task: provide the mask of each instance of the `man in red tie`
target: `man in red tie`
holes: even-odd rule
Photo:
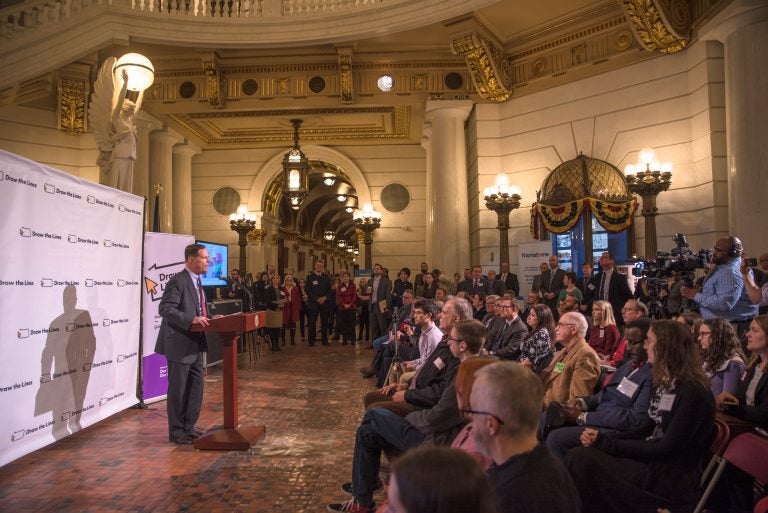
[[[208,271],[209,262],[207,249],[202,244],[191,244],[185,248],[185,269],[173,276],[166,285],[159,307],[159,313],[162,318],[155,349],[155,353],[164,354],[168,362],[168,380],[167,405],[169,432],[169,441],[179,444],[189,444],[201,434],[195,426],[199,416],[203,394],[203,353],[207,351],[206,333],[190,331],[193,325],[208,326],[209,320],[200,276]]]

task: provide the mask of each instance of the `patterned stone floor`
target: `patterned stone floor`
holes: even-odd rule
[[[361,347],[321,346],[310,348],[303,343],[275,354],[263,351],[260,359],[251,365],[246,354],[239,357],[239,408],[241,425],[266,425],[267,437],[250,452],[201,451],[168,443],[165,402],[150,404],[146,410],[130,409],[0,468],[0,511],[17,512],[237,512],[264,513],[325,511],[326,504],[346,499],[338,487],[350,477],[354,433],[363,412],[362,395],[373,386],[372,380],[363,380],[357,369],[368,364],[373,351]],[[222,424],[222,386],[220,366],[209,369],[199,427],[206,430]]]

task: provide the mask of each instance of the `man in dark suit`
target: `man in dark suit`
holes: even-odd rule
[[[513,296],[516,297],[519,295],[520,288],[518,278],[515,274],[509,271],[509,262],[501,262],[500,267],[500,272],[497,278],[499,280],[504,284],[505,291],[513,291]]]
[[[486,296],[494,293],[489,280],[482,275],[482,270],[481,266],[477,265],[472,267],[471,273],[471,277],[460,283],[457,288],[457,292],[464,291],[471,297],[473,294],[480,293],[484,294]]]
[[[497,276],[494,270],[488,270],[488,280],[491,284],[492,294],[493,295],[503,296],[506,289],[504,284]],[[515,290],[510,291],[513,295],[517,295]]]
[[[519,357],[521,350],[521,345],[528,332],[528,327],[522,320],[519,315],[519,311],[515,302],[510,299],[500,299],[497,303],[501,302],[502,306],[502,316],[505,321],[496,335],[495,339],[490,347],[489,354],[499,357],[500,359],[515,360]]]
[[[615,260],[613,256],[610,252],[603,252],[600,259],[601,272],[593,277],[587,289],[584,304],[590,304],[596,300],[606,300],[611,304],[617,324],[621,326],[624,322],[620,314],[622,307],[628,300],[632,298],[632,293],[629,287],[626,275],[618,272],[615,266]]]
[[[178,444],[189,444],[201,434],[195,427],[200,411],[203,394],[203,353],[207,351],[207,345],[205,333],[190,331],[193,326],[205,327],[209,324],[206,305],[200,276],[208,271],[208,252],[202,244],[191,244],[184,249],[185,269],[173,276],[166,285],[159,307],[159,313],[162,318],[155,349],[155,353],[164,354],[168,362],[168,379],[167,408],[169,431],[169,440]]]
[[[382,309],[383,304],[382,301],[386,301],[386,310],[390,309],[392,305],[391,295],[392,287],[391,281],[382,274],[382,265],[375,263],[373,270],[373,276],[369,282],[370,293],[371,297],[370,304],[370,318],[371,340],[374,340],[386,334],[387,326],[387,320]]]
[[[317,318],[320,317],[321,323],[321,341],[323,345],[329,345],[328,338],[328,326],[329,312],[327,303],[331,293],[331,283],[330,279],[324,272],[324,261],[318,258],[314,264],[314,270],[305,278],[305,292],[308,296],[306,304],[307,316],[307,335],[308,345],[312,348],[315,344]]]
[[[557,320],[557,306],[558,296],[560,292],[564,287],[564,283],[565,271],[559,268],[559,258],[555,255],[549,256],[549,268],[541,274],[540,292],[544,300],[544,303],[547,304]]]

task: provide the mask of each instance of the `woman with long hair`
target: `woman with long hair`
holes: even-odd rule
[[[408,452],[394,463],[388,491],[388,512],[393,513],[492,513],[496,511],[493,496],[485,474],[475,460],[462,451],[443,447],[423,447]]]
[[[650,432],[638,433],[600,432],[591,428],[586,428],[581,436],[582,446],[569,450],[565,461],[577,486],[585,512],[626,513],[655,511],[661,507],[676,511],[692,510],[697,499],[702,458],[707,456],[713,433],[715,404],[711,393],[709,380],[703,370],[699,348],[687,327],[671,320],[652,321],[646,340],[647,356],[653,372],[653,391],[648,412],[653,424]]]
[[[703,321],[699,331],[699,342],[702,349],[703,369],[711,381],[712,394],[716,397],[723,392],[734,394],[745,369],[745,360],[736,331],[728,320],[720,318],[712,318]]]
[[[295,344],[296,324],[300,319],[301,297],[299,288],[295,284],[293,276],[289,274],[285,276],[283,284],[283,297],[286,301],[283,307],[283,328],[281,338],[285,346],[285,335],[286,329],[290,331],[290,342],[293,347]]]
[[[747,349],[752,355],[746,367],[746,372],[740,381],[735,393],[724,392],[718,395],[716,399],[718,408],[729,415],[754,423],[764,429],[768,429],[768,315],[760,315],[751,322],[747,334]]]
[[[521,344],[521,351],[519,359],[520,363],[531,368],[537,374],[549,365],[553,355],[553,344],[555,323],[549,306],[542,304],[535,304],[530,310],[527,320],[527,323],[531,330]]]
[[[424,282],[422,287],[417,292],[417,296],[423,298],[430,299],[434,299],[438,284],[437,280],[432,272],[424,274]]]
[[[621,338],[616,323],[612,307],[608,301],[600,300],[593,302],[592,311],[592,317],[593,321],[588,342],[591,347],[597,352],[601,359],[611,356],[619,343]]]
[[[281,287],[279,275],[275,274],[269,279],[269,283],[264,290],[264,296],[267,310],[274,311],[281,311],[284,303],[284,293]],[[276,352],[281,351],[279,341],[282,330],[282,316],[276,326],[270,321],[267,322],[267,333],[271,343],[271,351]],[[271,314],[267,313],[268,317]]]

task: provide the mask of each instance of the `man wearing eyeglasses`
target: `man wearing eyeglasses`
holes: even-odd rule
[[[555,354],[551,363],[542,373],[542,378],[545,388],[544,402],[546,407],[553,402],[561,403],[573,400],[577,397],[591,395],[594,389],[600,374],[600,364],[598,355],[585,340],[587,329],[587,321],[581,313],[569,312],[562,316],[555,329],[555,339],[564,348]]]
[[[602,431],[641,432],[650,427],[652,423],[648,414],[652,389],[652,371],[647,362],[647,353],[644,346],[651,320],[646,318],[630,322],[626,325],[627,351],[628,357],[612,376],[602,391],[596,394],[569,401],[564,405],[564,413],[569,423],[578,425],[557,428],[550,432],[546,439],[546,445],[557,457],[564,458],[568,450],[581,445],[580,437],[586,426],[593,427]]]
[[[519,364],[511,362],[498,362],[486,366],[477,371],[470,398],[471,432],[479,451],[494,462],[487,472],[498,511],[512,511],[562,513],[580,513],[581,503],[575,486],[565,466],[542,444],[538,443],[536,432],[544,393],[541,382],[532,372]]]
[[[449,445],[465,421],[459,411],[454,386],[455,370],[460,362],[477,355],[482,345],[485,332],[481,323],[471,318],[471,306],[464,300],[455,297],[444,305],[443,312],[449,311],[441,325],[450,335],[441,344],[447,346],[456,364],[452,373],[444,373],[443,387],[437,402],[429,407],[420,407],[403,417],[388,409],[375,407],[368,409],[357,431],[353,458],[352,481],[342,485],[342,491],[352,494],[353,498],[345,502],[329,504],[327,508],[328,512],[344,512],[367,513],[375,510],[373,495],[376,488],[382,452],[386,450],[400,453],[419,445],[429,438],[432,444]],[[458,303],[462,320],[456,319],[453,303]]]
[[[505,324],[501,326],[488,352],[491,356],[496,356],[501,359],[514,360],[519,356],[522,342],[528,333],[528,328],[518,314],[518,308],[512,299],[501,299],[502,311],[502,316]]]

